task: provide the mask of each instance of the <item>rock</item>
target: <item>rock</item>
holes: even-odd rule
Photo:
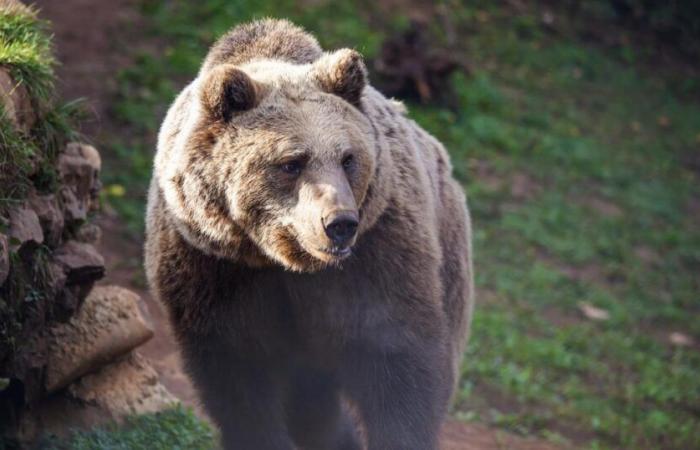
[[[105,410],[113,419],[118,420],[131,415],[158,412],[173,406],[178,401],[159,381],[157,373],[144,357],[132,352],[123,359],[103,368],[96,373],[83,377],[69,387],[69,392],[74,398]]]
[[[153,329],[143,311],[146,307],[137,295],[125,289],[114,286],[107,286],[94,288],[76,315],[67,323],[52,328],[49,332],[49,356],[46,371],[46,388],[48,392],[54,392],[66,386],[81,376],[96,370],[105,364],[141,345],[153,336]]]
[[[9,274],[10,265],[9,256],[9,244],[8,239],[5,235],[0,233],[0,286],[2,286],[7,278]]]
[[[72,142],[68,144],[63,152],[58,157],[58,171],[65,186],[61,193],[64,202],[67,221],[84,221],[88,211],[97,209],[98,204],[97,199],[101,185],[99,178],[99,172],[101,168],[101,159],[96,149],[90,145]]]
[[[78,156],[84,159],[93,169],[94,173],[99,173],[101,169],[101,158],[98,151],[93,146],[82,143],[72,142],[67,144],[65,151],[65,154],[73,156]]]
[[[57,249],[54,255],[55,261],[62,265],[67,275],[67,284],[77,284],[89,282],[93,282],[103,277],[105,269],[103,258],[92,245],[70,240]]]
[[[80,202],[71,188],[64,186],[60,191],[60,195],[62,200],[65,217],[65,222],[73,224],[82,224],[87,218],[87,214],[89,207],[85,202]]]
[[[33,193],[28,200],[28,205],[33,209],[37,216],[44,234],[45,242],[52,247],[56,247],[60,242],[64,226],[64,218],[55,195],[40,195]]]
[[[9,237],[10,243],[10,248],[13,252],[27,243],[32,243],[39,244],[43,243],[44,238],[40,222],[36,213],[30,209],[23,206],[12,209],[9,213],[10,223]]]
[[[88,223],[81,226],[75,233],[75,239],[81,242],[88,243],[93,245],[97,245],[101,242],[102,232],[101,228],[97,225],[92,223]]]
[[[93,166],[80,154],[75,151],[70,152],[64,151],[59,155],[58,162],[58,171],[64,183],[74,188],[74,192],[81,198],[89,194],[92,184],[94,172]]]
[[[36,442],[37,437],[49,435],[66,436],[74,429],[90,429],[118,422],[126,416],[136,413],[161,411],[179,402],[158,380],[148,361],[138,354],[131,354],[124,358],[102,368],[99,372],[86,376],[73,384],[67,389],[41,399],[24,411],[21,417],[19,439],[27,444],[26,448],[44,448]]]
[[[0,69],[0,102],[2,102],[3,108],[6,116],[16,129],[23,133],[28,133],[36,120],[36,115],[32,107],[29,94],[25,86],[14,81],[13,79],[5,69]]]

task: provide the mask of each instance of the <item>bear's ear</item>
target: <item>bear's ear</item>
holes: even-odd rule
[[[314,63],[311,73],[323,91],[339,96],[355,106],[359,108],[361,95],[367,83],[367,71],[361,54],[354,50],[348,49],[342,49],[332,53],[326,54]]]
[[[233,65],[222,65],[216,67],[206,74],[201,85],[201,102],[206,112],[215,120],[228,122],[235,113],[252,109],[258,104],[260,92],[260,86],[245,73]]]

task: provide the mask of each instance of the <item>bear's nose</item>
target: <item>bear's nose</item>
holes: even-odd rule
[[[345,212],[330,218],[330,221],[326,222],[325,229],[326,234],[336,247],[346,247],[348,243],[355,235],[357,230],[358,224],[357,215]]]

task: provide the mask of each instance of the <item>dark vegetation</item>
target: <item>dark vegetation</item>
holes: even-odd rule
[[[654,37],[666,44],[674,47],[683,55],[690,58],[696,58],[700,51],[700,3],[690,0],[661,2],[650,0],[599,0],[599,2],[605,4],[613,10],[619,22],[629,28],[652,33]],[[574,8],[580,9],[582,1],[576,0]]]
[[[8,210],[20,204],[30,191],[46,194],[54,192],[57,188],[56,156],[67,142],[75,138],[72,126],[78,116],[77,103],[62,104],[55,100],[53,86],[54,80],[53,67],[55,63],[51,51],[48,24],[38,19],[32,10],[0,9],[0,69],[5,70],[11,76],[16,89],[24,89],[33,116],[25,122],[26,129],[17,128],[0,103],[0,234],[8,235],[9,224]],[[27,325],[25,320],[31,303],[44,299],[47,295],[49,273],[47,262],[52,249],[45,245],[19,249],[19,242],[9,238],[11,269],[8,279],[0,287],[0,366],[19,346],[18,338]]]

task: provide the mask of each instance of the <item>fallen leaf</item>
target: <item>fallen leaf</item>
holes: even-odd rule
[[[105,190],[107,194],[108,195],[114,197],[122,197],[125,195],[126,191],[125,187],[123,185],[117,184],[113,184],[106,187]]]
[[[682,347],[689,347],[694,345],[694,341],[693,338],[685,334],[678,332],[673,332],[669,334],[669,340],[671,344]]]
[[[599,321],[603,321],[608,320],[610,316],[609,312],[603,309],[596,307],[591,304],[587,302],[579,302],[578,307],[582,314],[587,318],[591,320]]]

